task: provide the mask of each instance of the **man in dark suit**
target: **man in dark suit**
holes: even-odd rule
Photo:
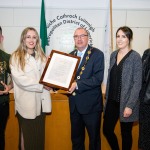
[[[81,62],[77,71],[75,80],[72,84],[69,90],[70,94],[69,99],[70,112],[71,128],[72,150],[85,150],[84,142],[85,138],[85,129],[86,127],[89,137],[89,150],[99,150],[101,149],[100,128],[101,121],[102,105],[103,107],[102,100],[102,95],[101,84],[103,80],[104,68],[104,57],[103,52],[96,48],[92,47],[88,44],[89,36],[87,31],[83,28],[77,28],[75,31],[74,35],[74,39],[76,50],[72,51],[71,54],[76,55],[77,55],[81,52],[82,52],[81,57]]]

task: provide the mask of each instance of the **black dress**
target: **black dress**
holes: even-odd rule
[[[143,62],[143,79],[142,88],[140,94],[140,103],[139,126],[139,148],[142,150],[150,150],[150,89],[149,91],[150,87],[150,49],[147,49],[144,53],[142,58]],[[146,101],[145,102],[145,97],[148,100]],[[148,97],[145,96],[148,95]]]

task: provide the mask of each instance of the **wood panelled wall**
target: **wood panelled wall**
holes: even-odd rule
[[[68,103],[68,99],[66,95],[58,94],[51,94],[52,98],[52,113],[47,115],[46,122],[46,133],[45,150],[71,150],[71,146],[70,121],[69,108]],[[18,150],[18,122],[14,112],[14,103],[13,94],[10,94],[10,114],[6,130],[6,150]],[[136,123],[133,128],[133,146],[132,150],[137,150],[138,140],[138,126]],[[110,150],[110,148],[102,132],[101,131],[102,145],[102,150]],[[117,134],[120,146],[121,148],[121,136],[119,123],[118,122],[115,131]],[[86,141],[85,139],[86,150],[88,150],[88,137],[86,133]]]

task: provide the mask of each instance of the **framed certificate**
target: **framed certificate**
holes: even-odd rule
[[[71,85],[74,80],[78,66],[80,61],[80,57],[69,54],[55,50],[52,50],[50,54],[50,57],[47,62],[43,72],[41,78],[39,82],[43,84],[51,87],[58,88],[63,90],[67,90],[69,89]]]

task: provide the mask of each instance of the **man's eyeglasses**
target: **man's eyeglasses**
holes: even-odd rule
[[[83,34],[81,35],[76,35],[72,36],[75,38],[73,39],[77,39],[81,38],[82,40],[85,36],[89,36],[87,35]]]

